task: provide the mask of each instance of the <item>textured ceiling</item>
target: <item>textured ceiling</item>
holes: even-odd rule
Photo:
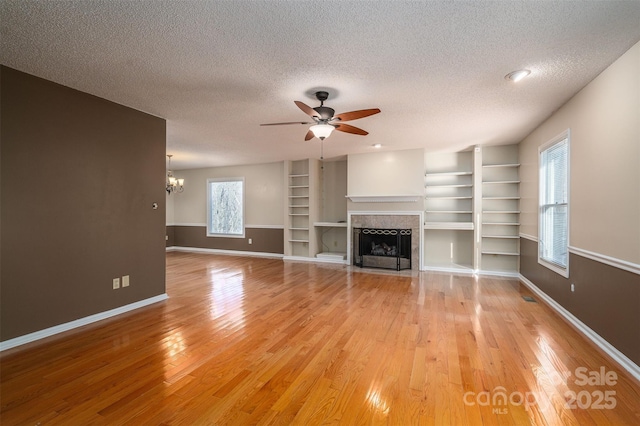
[[[312,92],[324,88],[331,94],[326,104],[339,112],[378,107],[383,113],[349,123],[371,132],[367,137],[335,132],[324,143],[324,158],[372,150],[372,144],[383,143],[383,151],[423,147],[434,151],[463,149],[474,144],[499,144],[519,142],[540,123],[640,39],[640,1],[455,1],[259,1],[1,1],[1,62],[6,65],[167,119],[167,152],[173,154],[174,169],[267,162],[320,156],[320,140],[303,141],[308,127],[302,125],[259,127],[260,123],[308,120],[292,101],[298,100],[317,107]],[[530,68],[532,76],[518,84],[508,83],[503,76],[519,68]]]

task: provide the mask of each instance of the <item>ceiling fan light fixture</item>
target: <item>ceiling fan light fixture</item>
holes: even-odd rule
[[[323,140],[331,134],[334,129],[334,126],[327,124],[317,124],[312,126],[309,128],[318,139]]]
[[[526,77],[531,73],[531,71],[526,69],[521,69],[523,70],[518,70],[511,72],[505,76],[505,79],[512,82],[516,83],[520,81]]]

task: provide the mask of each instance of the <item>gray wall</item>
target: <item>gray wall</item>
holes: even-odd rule
[[[1,70],[1,210],[0,337],[3,341],[165,293],[165,198],[164,189],[166,125],[164,120],[3,66]],[[130,275],[130,287],[112,290],[112,279]],[[151,209],[154,202],[160,204],[157,210]]]

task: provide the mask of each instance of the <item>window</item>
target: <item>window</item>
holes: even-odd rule
[[[207,180],[207,236],[213,236],[240,237],[244,237],[244,178],[218,178]]]
[[[538,260],[541,264],[568,278],[569,215],[569,130],[568,130],[539,148],[539,245]]]

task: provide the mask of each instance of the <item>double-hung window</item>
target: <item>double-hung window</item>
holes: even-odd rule
[[[207,180],[207,235],[212,236],[235,237],[244,237],[244,178],[241,177],[237,178],[211,178]]]
[[[539,263],[568,278],[569,264],[568,250],[569,242],[569,155],[570,133],[569,129],[539,148],[539,242],[538,259]]]

